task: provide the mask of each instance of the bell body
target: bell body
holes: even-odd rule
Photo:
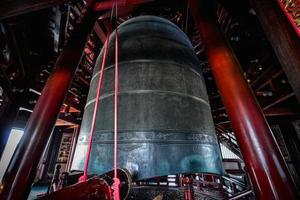
[[[178,27],[167,20],[158,17],[144,16],[134,18],[123,23],[119,28],[119,74],[118,159],[118,166],[129,170],[135,179],[142,179],[173,174],[205,172],[223,174],[221,158],[204,81],[201,71],[199,61],[188,38]],[[115,35],[114,32],[110,38],[108,53],[101,93],[89,166],[89,172],[101,174],[113,169],[114,113],[114,75],[115,51],[114,47]],[[82,170],[84,165],[85,157],[95,101],[103,54],[102,50],[95,66],[77,145],[71,169]]]

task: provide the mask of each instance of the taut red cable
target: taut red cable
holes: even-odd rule
[[[104,72],[106,61],[107,56],[109,39],[110,35],[110,31],[108,31],[107,36],[105,43],[104,51],[101,69],[100,75],[97,88],[97,94],[96,96],[94,109],[92,119],[91,127],[90,131],[88,144],[85,162],[84,166],[84,170],[83,177],[82,175],[79,179],[79,181],[86,181],[87,179],[87,173],[90,156],[92,144],[92,139],[94,134],[96,118],[98,110],[99,102],[99,98],[101,93],[101,89]]]
[[[120,200],[120,194],[119,189],[120,185],[120,181],[118,177],[117,171],[118,163],[118,28],[116,28],[115,33],[115,101],[114,120],[114,200]]]

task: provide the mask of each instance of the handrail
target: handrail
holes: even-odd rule
[[[227,180],[238,185],[242,187],[246,187],[245,183],[242,182],[238,180],[234,179],[230,177],[224,176],[222,176],[222,178]]]
[[[239,199],[243,197],[245,197],[251,194],[252,196],[254,194],[251,188],[249,188],[249,189],[239,193],[229,198],[228,200],[234,200]]]

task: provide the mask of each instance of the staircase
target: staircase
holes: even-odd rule
[[[240,158],[242,159],[242,156],[236,139],[234,133],[230,131],[225,129],[221,126],[217,124],[216,126],[216,130],[217,136],[219,143],[223,144],[225,146]]]

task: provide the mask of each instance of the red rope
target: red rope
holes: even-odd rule
[[[117,171],[118,163],[118,137],[117,139],[118,135],[118,30],[116,27],[115,36],[115,99],[114,122],[114,200],[120,200],[120,193],[119,189],[120,185],[120,181],[118,177]]]
[[[110,32],[111,31],[108,31],[107,36],[105,43],[105,45],[102,63],[100,75],[97,88],[97,92],[92,119],[91,127],[90,131],[88,144],[85,162],[84,169],[84,174],[79,179],[79,181],[87,181],[87,173],[88,167],[91,151],[92,143],[92,139],[94,134],[96,119],[97,114],[98,110],[99,102],[99,98],[101,93],[102,79],[103,81],[104,70],[106,62],[108,47]]]
[[[119,52],[118,45],[118,30],[116,27],[115,36],[115,91],[114,118],[114,179],[113,177],[114,183],[114,200],[120,200],[120,181],[118,177],[117,171],[118,165],[118,110],[118,50]],[[80,177],[79,181],[86,181],[87,179],[87,172],[90,156],[92,144],[92,140],[94,133],[96,118],[98,109],[100,93],[101,89],[104,71],[105,64],[106,62],[107,54],[109,39],[109,31],[106,39],[104,52],[101,70],[101,72],[98,83],[96,99],[92,120],[90,133],[89,135],[89,139],[87,153],[84,168],[84,172],[83,176]],[[116,14],[117,12],[117,7],[116,9]],[[117,4],[116,1],[115,4]]]

